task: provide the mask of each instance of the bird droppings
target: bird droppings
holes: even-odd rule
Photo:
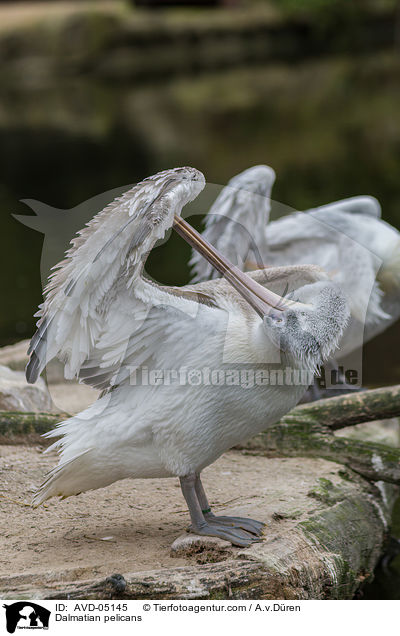
[[[381,457],[376,453],[374,453],[372,459],[372,463],[375,469],[380,470],[381,470],[383,466],[383,462]]]

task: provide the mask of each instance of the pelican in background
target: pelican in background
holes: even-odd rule
[[[61,423],[46,436],[60,438],[48,449],[60,452],[59,464],[51,471],[33,499],[36,506],[54,495],[65,497],[109,485],[119,479],[178,477],[191,517],[191,532],[220,537],[240,547],[259,540],[264,523],[239,517],[215,516],[211,510],[200,479],[201,471],[231,447],[265,429],[294,407],[307,387],[298,383],[270,386],[261,382],[248,389],[228,382],[219,387],[205,381],[197,385],[175,382],[172,369],[224,369],[224,355],[232,360],[228,376],[247,365],[268,370],[268,360],[279,360],[273,367],[312,371],[333,352],[348,320],[348,308],[342,293],[321,269],[309,265],[271,268],[246,274],[233,266],[179,216],[184,205],[196,198],[205,185],[204,175],[193,168],[176,168],[145,179],[97,214],[73,241],[65,259],[56,268],[49,281],[39,313],[38,329],[31,342],[26,377],[32,383],[54,356],[64,361],[66,378],[75,378],[103,391],[98,401],[81,413]],[[148,253],[172,226],[223,274],[224,278],[182,287],[162,286],[145,277],[143,269]],[[136,381],[140,370],[154,370],[158,382]]]
[[[251,253],[254,261],[258,255],[268,250],[265,229],[269,221],[271,208],[271,192],[276,176],[274,170],[268,166],[262,165],[257,165],[246,170],[232,178],[222,190],[209,210],[205,219],[206,228],[202,235],[231,262],[243,270],[263,268],[262,262],[258,267],[248,266],[248,258]],[[192,282],[199,282],[219,277],[219,272],[194,249],[189,264],[193,266],[195,275]]]
[[[381,219],[381,206],[375,198],[370,196],[357,196],[286,216],[269,223],[270,196],[275,174],[268,166],[255,166],[232,178],[216,199],[205,219],[204,237],[223,253],[229,253],[231,260],[246,271],[262,267],[311,263],[322,267],[340,287],[346,296],[351,314],[351,320],[341,344],[340,353],[345,355],[361,344],[360,332],[365,342],[379,334],[400,317],[400,232]],[[190,261],[194,273],[193,282],[207,280],[215,277],[215,273],[194,250]],[[241,203],[241,195],[238,190],[244,191],[252,202],[251,208]],[[256,211],[261,192],[267,200]]]

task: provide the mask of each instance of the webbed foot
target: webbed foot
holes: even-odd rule
[[[247,547],[254,543],[260,542],[260,539],[252,533],[237,527],[232,527],[211,523],[206,521],[202,524],[194,525],[192,524],[189,529],[192,533],[204,536],[215,536],[230,542],[232,545],[240,547]]]

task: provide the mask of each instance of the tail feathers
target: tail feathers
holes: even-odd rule
[[[73,495],[79,494],[82,490],[82,478],[86,471],[87,465],[83,457],[93,449],[89,448],[69,459],[61,462],[46,475],[46,478],[34,495],[32,503],[33,507],[37,507],[48,499],[54,496],[60,496],[63,498]],[[52,445],[56,446],[58,442]]]
[[[77,415],[60,422],[56,424],[54,428],[47,432],[42,435],[42,437],[47,439],[55,437],[58,438],[52,445],[43,451],[44,454],[48,453],[54,450],[59,447],[64,445],[65,440],[62,436],[66,435],[70,431],[71,431],[73,426],[75,426],[80,423],[77,420]]]

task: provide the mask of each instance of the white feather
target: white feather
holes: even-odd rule
[[[222,216],[231,218],[230,231],[224,236],[220,235],[214,243],[224,255],[236,253],[236,262],[248,269],[260,268],[260,260],[248,258],[248,246],[251,240],[258,246],[262,264],[266,266],[312,263],[325,269],[345,293],[352,317],[352,329],[346,334],[341,346],[347,353],[361,344],[359,336],[355,337],[355,323],[363,332],[364,342],[378,334],[400,317],[400,233],[381,219],[381,206],[375,198],[370,196],[357,196],[284,217],[267,225],[265,207],[259,206],[257,219],[252,221],[253,226],[249,230],[250,238],[246,243],[241,236],[241,226],[246,223],[247,211],[245,207],[238,205],[228,186],[221,193],[209,211],[210,219],[206,216],[204,236],[208,237],[220,207]],[[195,273],[194,280],[206,280],[215,275],[203,265],[197,254],[193,253],[192,260]],[[240,178],[242,188],[246,188],[245,172],[232,179],[230,183]],[[258,177],[260,189],[266,182],[261,173]],[[220,204],[229,199],[230,206]]]
[[[33,363],[27,374],[38,372],[55,354],[65,361],[66,374],[107,390],[98,401],[84,412],[60,424],[48,437],[60,437],[50,448],[60,453],[59,465],[51,471],[34,500],[37,505],[53,495],[69,496],[89,489],[102,487],[125,477],[162,477],[199,472],[229,448],[275,422],[295,405],[308,387],[304,384],[216,386],[210,381],[194,386],[187,382],[131,384],[132,369],[180,372],[184,369],[225,371],[227,366],[224,356],[228,350],[232,356],[227,370],[240,372],[245,368],[312,370],[333,351],[346,325],[348,311],[342,294],[321,269],[308,265],[265,269],[251,274],[251,278],[278,294],[285,293],[304,304],[292,305],[285,318],[276,322],[273,314],[263,320],[224,279],[220,279],[181,288],[160,286],[147,280],[142,274],[144,259],[154,243],[172,226],[174,213],[179,213],[185,203],[195,197],[204,185],[204,177],[194,169],[184,168],[165,172],[142,182],[98,215],[81,234],[51,280],[31,348]]]

